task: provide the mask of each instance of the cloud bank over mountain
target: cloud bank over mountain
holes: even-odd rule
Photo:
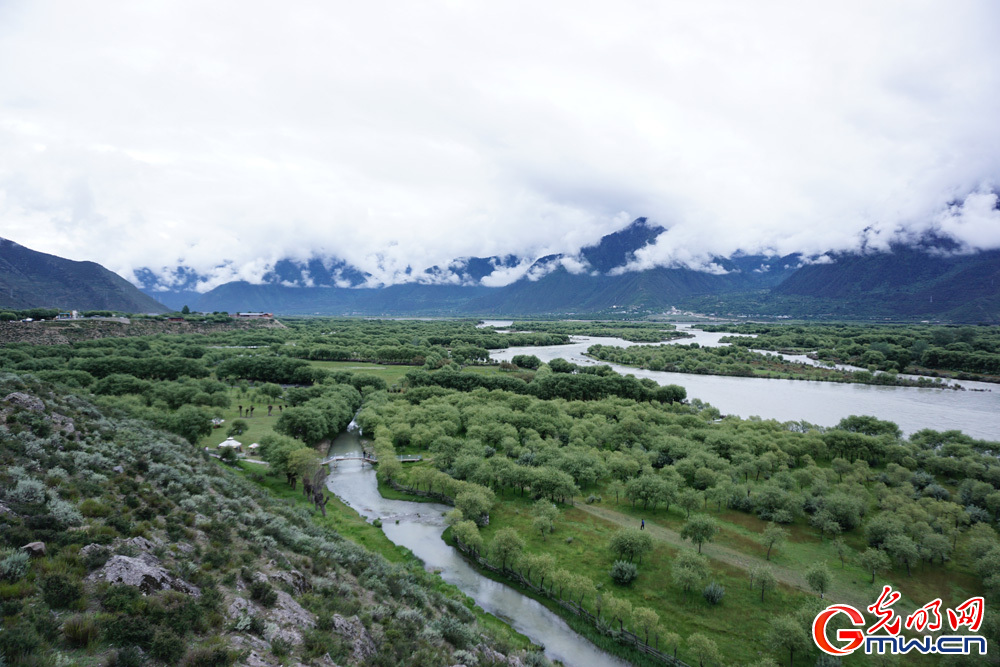
[[[1000,217],[994,192],[1000,187],[1000,46],[994,35],[1000,16],[996,2],[846,2],[824,7],[795,2],[709,2],[678,5],[507,2],[485,6],[443,2],[385,7],[376,3],[288,5],[250,1],[141,3],[10,0],[0,5],[0,219],[4,236],[45,252],[99,262],[127,277],[146,266],[165,284],[182,265],[202,276],[201,290],[233,280],[260,281],[282,260],[342,260],[373,284],[421,281],[463,282],[465,273],[447,268],[455,257],[518,257],[483,279],[494,286],[538,270],[532,259],[555,253],[570,272],[579,249],[645,215],[668,231],[636,254],[630,268],[677,264],[716,272],[713,258],[736,252],[814,256],[830,251],[888,248],[890,243],[931,233],[953,236],[965,250],[1000,248]]]

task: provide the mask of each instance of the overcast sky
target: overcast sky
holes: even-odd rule
[[[1000,247],[1000,216],[993,191],[1000,183],[1000,4],[993,2],[623,2],[344,2],[0,0],[0,235],[37,250],[99,262],[129,278],[133,269],[187,266],[214,276],[212,282],[256,278],[277,258],[332,254],[390,283],[409,265],[419,269],[465,255],[569,253],[643,215],[669,229],[637,266],[681,262],[693,266],[737,250],[816,253],[870,246],[933,229],[952,234],[971,249]]]

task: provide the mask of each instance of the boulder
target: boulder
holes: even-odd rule
[[[32,557],[44,557],[46,554],[46,547],[44,542],[39,541],[30,543],[21,547],[21,551],[25,551]]]
[[[38,412],[44,411],[45,407],[41,399],[22,392],[14,392],[4,397],[4,402],[9,404],[17,408]]]
[[[112,556],[104,566],[87,578],[93,580],[102,580],[111,583],[118,583],[138,587],[145,595],[164,589],[174,590],[194,596],[200,596],[200,590],[195,586],[169,574],[159,563],[155,557],[146,552],[135,558],[119,555]]]

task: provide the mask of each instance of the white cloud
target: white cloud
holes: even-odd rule
[[[182,263],[210,277],[202,289],[233,279],[258,280],[277,259],[336,255],[372,275],[372,284],[418,279],[426,268],[462,256],[568,254],[624,225],[623,210],[670,227],[656,244],[637,255],[637,267],[676,262],[715,271],[710,258],[740,250],[814,255],[866,245],[874,249],[930,229],[953,235],[967,248],[1000,248],[1000,226],[987,200],[1000,183],[1000,49],[994,35],[1000,12],[995,2],[846,2],[824,7],[801,2],[626,4],[548,3],[294,4],[243,1],[144,3],[7,0],[0,13],[0,234],[29,247],[77,259],[94,259],[127,276],[144,265],[162,273]],[[489,277],[491,285],[526,274],[524,264]],[[961,212],[947,204],[968,197]]]

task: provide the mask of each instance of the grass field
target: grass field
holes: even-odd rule
[[[707,513],[718,521],[722,529],[714,541],[702,549],[710,564],[710,576],[686,595],[671,579],[671,563],[681,549],[695,549],[678,535],[685,522],[685,512],[677,508],[652,510],[633,508],[624,498],[616,505],[613,494],[590,506],[578,497],[574,506],[562,505],[555,532],[544,537],[531,529],[533,499],[506,492],[490,513],[490,525],[480,530],[487,546],[500,528],[514,527],[526,541],[526,552],[553,554],[559,566],[592,579],[600,592],[627,599],[635,607],[650,607],[660,615],[661,625],[685,638],[696,632],[715,638],[723,655],[722,664],[750,664],[768,655],[787,665],[790,656],[771,651],[763,641],[772,619],[811,604],[818,609],[834,602],[848,602],[862,609],[876,600],[883,583],[889,583],[905,597],[893,609],[902,616],[939,595],[947,607],[980,593],[977,581],[964,566],[915,565],[909,578],[901,567],[878,577],[876,586],[869,583],[871,575],[849,561],[843,568],[831,540],[819,537],[814,529],[803,523],[790,526],[790,539],[772,552],[770,564],[765,560],[766,549],[754,539],[766,524],[752,515],[709,508]],[[639,577],[628,587],[617,586],[608,575],[614,558],[607,547],[611,537],[621,526],[637,527],[643,518],[656,546],[639,564]],[[834,579],[824,601],[808,588],[804,578],[805,568],[815,562],[826,562]],[[780,584],[761,601],[760,589],[749,589],[748,569],[755,564],[769,564]],[[709,581],[716,581],[727,590],[721,605],[708,605],[700,591]],[[905,664],[937,664],[937,657],[909,654]],[[843,665],[871,664],[871,656],[855,655],[844,658]],[[814,649],[807,655],[796,656],[795,664],[812,664],[819,652]],[[690,664],[698,664],[682,642],[678,657]],[[851,534],[848,541],[854,549],[864,549],[863,537]],[[414,469],[413,465],[404,469],[404,478]],[[584,604],[593,612],[592,600]]]

